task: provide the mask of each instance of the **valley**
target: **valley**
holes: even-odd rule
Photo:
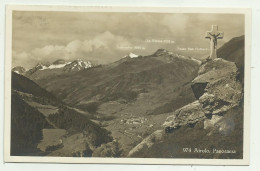
[[[243,113],[239,105],[244,102],[241,96],[241,86],[236,79],[241,81],[243,77],[242,59],[234,58],[242,50],[231,49],[243,38],[232,40],[219,49],[219,53],[223,55],[223,59],[199,61],[195,59],[162,49],[158,49],[155,53],[145,56],[130,54],[115,62],[104,65],[94,65],[87,61],[78,60],[70,62],[58,60],[50,64],[40,64],[27,71],[20,67],[13,68],[12,77],[12,155],[34,155],[72,157],[186,157],[177,150],[183,141],[187,145],[197,140],[198,136],[204,137],[197,141],[207,147],[211,143],[216,146],[218,137],[223,140],[221,146],[234,141],[234,137],[241,136],[241,132],[236,130],[229,139],[223,138],[212,126],[215,120],[221,122],[226,119],[231,119],[240,129],[242,122],[237,119],[242,117]],[[236,115],[229,111],[237,111]],[[237,149],[241,150],[241,146],[237,145]],[[206,158],[212,156],[202,155]],[[211,125],[209,129],[205,125]],[[163,154],[157,150],[163,150]],[[232,99],[228,98],[229,93]],[[170,151],[169,146],[173,147]],[[237,60],[232,62],[233,58]]]

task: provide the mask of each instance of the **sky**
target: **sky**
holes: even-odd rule
[[[53,62],[58,59],[63,59],[67,61],[71,61],[77,59],[89,60],[97,64],[105,64],[113,62],[120,59],[131,52],[140,55],[148,55],[152,54],[159,48],[200,59],[209,55],[209,40],[205,38],[205,32],[211,30],[211,25],[218,25],[219,30],[224,32],[224,38],[217,41],[219,47],[232,38],[244,35],[244,15],[238,14],[201,14],[169,13],[141,13],[81,12],[64,12],[32,11],[14,11],[12,25],[12,66],[22,66],[28,69],[39,63]]]

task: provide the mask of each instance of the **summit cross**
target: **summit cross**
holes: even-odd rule
[[[205,38],[208,39],[210,39],[210,59],[214,59],[217,58],[217,39],[222,39],[224,35],[224,33],[219,31],[218,30],[218,26],[216,25],[212,25],[212,27],[211,31],[207,31],[206,34]]]

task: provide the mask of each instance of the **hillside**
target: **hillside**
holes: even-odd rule
[[[33,95],[33,96],[38,98],[39,101],[40,99],[43,104],[45,100],[47,104],[48,103],[57,104],[61,102],[56,98],[56,97],[34,82],[26,77],[22,75],[12,72],[12,83],[11,81],[12,86],[12,90],[14,90],[28,94]]]
[[[244,36],[236,37],[232,39],[228,42],[223,45],[223,46],[218,49],[217,53],[219,57],[232,62],[236,62],[235,63],[239,70],[243,68],[244,68],[244,64],[245,48],[245,36],[243,35]]]
[[[217,52],[219,57],[224,59],[228,61],[235,62],[235,63],[238,68],[238,72],[239,72],[238,78],[241,82],[243,85],[244,80],[244,76],[245,52],[245,36],[243,35],[244,36],[236,37],[232,39],[221,47],[222,48],[219,48]]]
[[[26,69],[21,66],[17,66],[13,68],[12,67],[12,72],[14,72],[18,74],[24,74],[26,71]]]
[[[76,106],[82,109],[87,109],[91,102],[103,103],[109,101],[121,100],[127,103],[130,102],[137,101],[140,96],[138,95],[150,95],[155,101],[160,102],[158,101],[164,102],[163,104],[157,103],[162,106],[174,99],[180,92],[182,85],[187,84],[197,75],[197,73],[199,62],[193,60],[188,58],[183,58],[179,56],[172,54],[168,51],[158,50],[158,52],[150,56],[131,58],[126,58],[111,64],[92,68],[87,70],[71,73],[65,75],[55,76],[46,79],[36,80],[39,84],[60,98],[66,103],[73,106]]]
[[[21,98],[15,91],[12,91],[12,97],[11,95],[12,100],[11,107],[11,155],[27,155],[40,154],[41,152],[38,148],[37,150],[37,145],[40,141],[42,138],[42,129],[46,128],[50,128],[52,127],[45,119],[45,118],[42,113],[41,113],[37,110],[29,105],[24,101]]]
[[[115,62],[105,65],[96,66],[76,72],[70,72],[59,75],[53,75],[47,78],[35,79],[37,83],[56,96],[66,104],[72,107],[88,113],[99,123],[105,128],[112,133],[113,138],[117,140],[121,144],[124,151],[121,155],[126,155],[128,151],[138,143],[148,134],[159,128],[167,116],[161,113],[171,112],[195,100],[191,87],[191,82],[197,75],[200,62],[192,58],[183,56],[163,49],[158,49],[155,53],[148,56],[142,56],[130,54]]]
[[[11,120],[12,124],[11,133],[11,155],[54,155],[67,156],[83,154],[84,155],[91,155],[94,150],[102,144],[112,141],[112,139],[109,132],[96,123],[92,122],[86,113],[80,113],[66,106],[50,93],[39,86],[34,82],[23,76],[12,72],[12,93]],[[68,146],[72,144],[77,145],[83,145],[81,149],[64,149],[64,143]],[[69,141],[74,135],[82,135],[81,141],[77,143]]]

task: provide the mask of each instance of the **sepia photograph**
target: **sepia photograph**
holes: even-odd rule
[[[250,11],[246,9],[223,9],[173,8],[90,7],[16,6],[8,6],[6,17],[7,27],[5,77],[5,162],[113,163],[148,164],[208,164],[247,165],[249,160],[249,122],[250,62]]]

